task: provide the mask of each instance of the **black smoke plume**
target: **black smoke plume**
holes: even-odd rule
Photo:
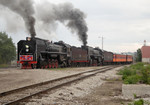
[[[86,17],[84,13],[78,9],[74,8],[72,4],[70,3],[65,3],[57,5],[49,3],[50,2],[47,2],[37,5],[37,13],[38,19],[39,19],[45,24],[52,24],[56,22],[57,21],[58,21],[64,24],[69,28],[70,28],[72,32],[77,32],[75,33],[79,36],[79,40],[82,41],[83,45],[86,45],[87,43],[87,32],[88,30],[87,25],[84,19],[86,18],[84,17]]]
[[[0,0],[0,4],[8,8],[14,12],[18,14],[22,17],[25,22],[26,27],[29,32],[33,38],[36,34],[35,29],[35,27],[34,29],[35,23],[35,18],[33,16],[35,12],[33,6],[33,1],[31,0]],[[17,25],[17,20],[16,23]],[[12,21],[14,21],[13,19]]]

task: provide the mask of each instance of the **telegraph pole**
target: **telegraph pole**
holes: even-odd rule
[[[97,38],[102,38],[102,52],[103,50],[103,41],[104,37],[102,36],[103,37],[99,37]]]
[[[102,52],[103,50],[103,35],[102,37]]]

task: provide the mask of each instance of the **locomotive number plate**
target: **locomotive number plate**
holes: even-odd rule
[[[33,61],[33,55],[20,55],[20,61]]]

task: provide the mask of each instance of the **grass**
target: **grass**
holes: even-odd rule
[[[128,105],[150,105],[150,102],[142,99],[137,99],[139,100],[135,100],[131,103],[128,103]],[[125,105],[124,102],[123,105]]]
[[[142,62],[134,64],[129,67],[126,67],[121,70],[121,71],[117,74],[122,75],[122,79],[125,84],[132,84],[141,83],[150,84],[150,64],[140,63]]]
[[[136,75],[133,75],[129,76],[124,79],[124,83],[127,84],[135,84],[139,82],[140,78],[140,76]]]
[[[4,68],[9,66],[6,64],[0,64],[0,68]]]
[[[144,105],[144,100],[142,99],[138,99],[140,100],[134,101],[134,105]]]

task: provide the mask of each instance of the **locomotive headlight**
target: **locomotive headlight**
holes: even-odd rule
[[[26,49],[26,52],[29,52],[29,49]]]
[[[32,39],[29,37],[27,37],[27,40],[30,41]]]
[[[28,49],[30,47],[27,45],[24,46]]]

